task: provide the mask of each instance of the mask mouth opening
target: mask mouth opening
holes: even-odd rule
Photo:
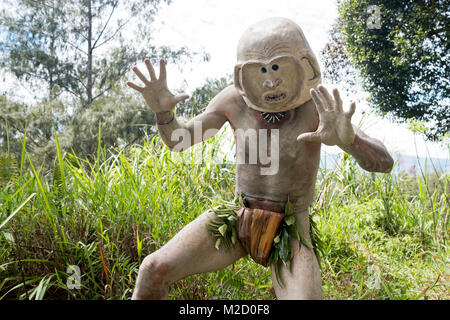
[[[270,103],[268,104],[273,104],[281,102],[285,100],[287,96],[286,93],[282,92],[278,93],[269,92],[269,93],[264,94],[263,98],[265,102]]]

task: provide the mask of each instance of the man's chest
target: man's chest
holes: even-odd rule
[[[315,112],[306,106],[303,110],[291,110],[287,112],[281,120],[273,123],[267,121],[267,117],[259,111],[249,109],[242,112],[236,117],[232,123],[238,156],[245,155],[247,160],[254,163],[254,159],[259,159],[262,164],[267,163],[268,158],[277,158],[281,162],[288,162],[297,160],[304,157],[310,152],[315,152],[311,149],[317,149],[317,145],[301,143],[297,142],[297,136],[303,133],[315,131],[318,124],[318,119]]]

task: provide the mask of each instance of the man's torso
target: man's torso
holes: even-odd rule
[[[224,112],[234,132],[236,140],[238,134],[246,134],[246,143],[236,143],[236,154],[245,154],[245,162],[237,160],[236,169],[236,192],[252,197],[276,201],[286,201],[288,196],[291,201],[296,201],[298,206],[307,208],[313,199],[316,176],[320,161],[320,143],[300,143],[296,140],[298,135],[305,132],[312,132],[316,130],[319,122],[318,114],[311,100],[297,108],[287,111],[285,116],[281,121],[274,124],[267,123],[259,112],[248,107],[240,96],[233,99],[234,103],[228,106]],[[276,148],[271,142],[271,135],[276,134],[274,130],[278,130],[279,142],[279,156],[277,165],[272,162],[278,160],[272,149],[276,152]],[[267,136],[267,143],[261,143],[259,134]],[[265,168],[270,174],[262,174],[261,168]],[[267,159],[261,158],[260,154],[267,155]],[[263,162],[269,158],[272,163]],[[257,154],[257,160],[255,164],[255,150]],[[268,170],[269,167],[278,170]],[[253,139],[247,138],[253,135]],[[258,150],[262,147],[266,150]]]

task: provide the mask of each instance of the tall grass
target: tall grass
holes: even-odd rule
[[[143,146],[134,146],[126,150],[109,152],[100,146],[94,161],[88,161],[70,153],[62,154],[56,135],[57,156],[52,170],[45,171],[45,166],[34,165],[24,149],[16,175],[1,185],[0,194],[0,299],[130,299],[140,262],[145,256],[161,247],[184,226],[213,205],[215,200],[221,197],[232,198],[234,194],[234,167],[222,162],[218,164],[212,160],[220,151],[220,136],[181,154],[171,153],[158,138],[148,139]],[[334,170],[320,171],[317,186],[317,199],[311,211],[324,241],[324,254],[321,260],[324,292],[327,299],[449,299],[448,238],[449,174],[427,174],[417,177],[386,174],[364,174],[350,157],[343,156]],[[191,276],[171,286],[169,299],[275,299],[269,271],[248,259],[243,259],[218,272]],[[72,275],[70,265],[79,266],[81,276],[81,289],[69,288],[68,281]]]
[[[449,299],[448,217],[449,199],[449,174],[429,174],[415,177],[404,174],[395,176],[391,174],[363,174],[348,155],[344,155],[334,171],[325,173],[319,180],[326,181],[314,210],[317,214],[316,218],[326,243],[325,258],[324,287],[326,295],[331,298],[372,299],[417,299],[422,298]]]

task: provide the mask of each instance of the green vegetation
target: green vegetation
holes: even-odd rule
[[[381,114],[389,114],[401,123],[412,118],[425,122],[427,130],[423,133],[430,139],[437,141],[450,131],[449,104],[450,91],[448,81],[450,75],[449,60],[450,30],[448,26],[448,0],[405,0],[401,1],[381,0],[374,1],[366,0],[338,0],[339,19],[330,29],[330,41],[322,51],[325,68],[325,77],[332,80],[349,82],[351,88],[356,83],[355,74],[361,78],[364,90],[370,94],[368,103]]]
[[[234,166],[214,161],[224,137],[218,136],[183,153],[171,153],[157,138],[147,139],[143,146],[133,146],[121,151],[110,152],[99,146],[96,157],[89,162],[70,153],[63,154],[56,138],[54,170],[46,171],[31,162],[25,147],[19,159],[1,161],[3,166],[8,165],[14,174],[2,174],[0,184],[0,299],[130,299],[140,262],[148,254],[161,247],[184,226],[223,198],[232,200],[234,193]],[[418,177],[384,174],[364,174],[349,156],[343,156],[334,171],[320,171],[317,186],[317,200],[312,208],[313,218],[322,235],[323,247],[322,268],[325,299],[449,299],[448,236],[449,175],[425,173]],[[169,299],[274,299],[270,272],[248,259],[241,259],[231,266],[217,272],[188,277],[171,286]],[[69,290],[67,286],[69,264],[79,266],[81,273],[81,288]]]
[[[174,50],[167,47],[158,48],[147,44],[153,42],[153,22],[161,4],[171,2],[158,0],[107,1],[101,0],[22,0],[11,3],[7,1],[6,8],[0,11],[0,31],[6,35],[0,38],[0,67],[14,75],[17,79],[26,81],[26,86],[34,87],[34,95],[45,99],[45,85],[48,90],[48,98],[53,99],[61,95],[67,95],[82,108],[89,108],[96,99],[102,97],[117,85],[133,64],[146,58],[156,60],[163,56],[167,59],[174,62],[191,55],[185,48]],[[139,31],[134,28],[139,25]]]
[[[171,4],[169,0],[98,1],[24,0],[9,4],[0,13],[0,68],[5,74],[3,81],[16,80],[31,95],[22,98],[16,88],[0,89],[0,299],[130,299],[140,262],[148,254],[158,249],[194,218],[222,201],[234,198],[234,166],[222,161],[213,161],[227,143],[224,134],[181,154],[171,153],[155,135],[154,115],[138,94],[124,88],[127,70],[147,56],[154,63],[161,58],[178,65],[195,57],[208,60],[207,53],[191,52],[184,48],[154,47],[152,39],[155,31],[153,22],[162,3]],[[363,173],[351,158],[343,156],[335,170],[318,173],[317,198],[311,209],[312,219],[322,235],[323,254],[321,260],[325,299],[449,299],[448,247],[449,175],[423,172],[418,176]],[[443,27],[442,1],[408,1],[408,5],[381,0],[381,29],[367,29],[367,1],[344,0],[339,3],[340,21],[332,29],[330,43],[324,53],[326,78],[356,86],[354,70],[360,71],[374,107],[410,121],[411,128],[432,138],[448,135],[448,89],[444,80],[448,78],[448,49],[448,30]],[[275,299],[269,271],[248,259],[241,259],[231,266],[213,273],[192,276],[172,285],[170,299]],[[208,80],[177,108],[177,115],[190,118],[202,111],[216,94],[231,83],[231,76]],[[79,266],[82,288],[68,288],[74,270],[69,266]]]
[[[154,63],[163,58],[169,63],[180,66],[196,57],[208,61],[207,53],[192,52],[184,48],[154,47],[154,21],[162,4],[170,4],[170,0],[114,0],[110,1],[96,0],[38,0],[0,1],[0,68],[2,76],[0,88],[0,150],[20,156],[25,131],[28,137],[26,146],[31,158],[38,163],[49,163],[55,156],[55,143],[52,133],[57,132],[62,150],[73,150],[81,157],[91,159],[97,148],[96,129],[101,121],[103,127],[102,144],[112,148],[141,142],[145,135],[154,135],[154,115],[140,96],[124,85],[132,66],[148,58]]]

